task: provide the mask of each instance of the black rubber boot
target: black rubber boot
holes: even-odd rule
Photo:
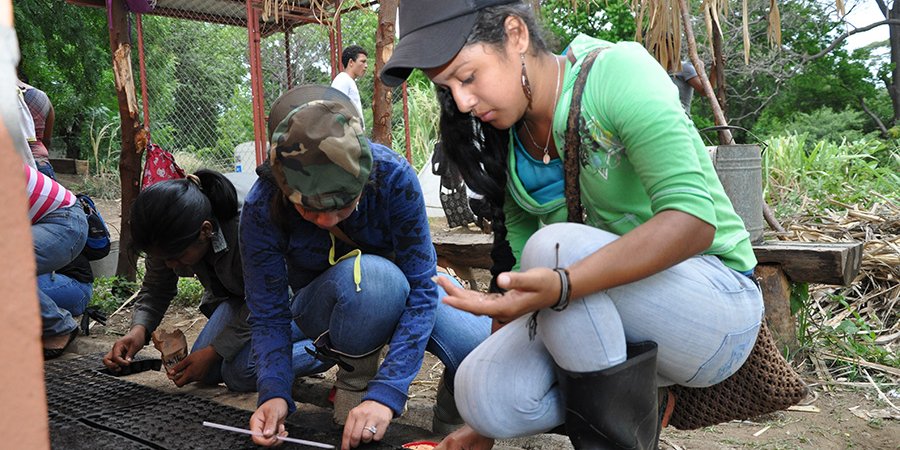
[[[575,449],[580,450],[618,449],[657,450],[659,433],[657,388],[656,343],[648,341],[628,345],[628,358],[624,363],[596,372],[576,373],[557,368],[559,386],[566,403],[566,430]]]

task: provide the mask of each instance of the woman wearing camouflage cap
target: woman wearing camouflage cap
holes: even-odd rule
[[[241,243],[254,353],[258,355],[258,408],[251,418],[250,429],[263,434],[252,439],[260,445],[276,445],[275,434],[283,431],[283,419],[296,409],[291,397],[290,346],[289,336],[291,319],[316,342],[314,352],[322,361],[339,365],[335,401],[335,422],[344,423],[342,450],[383,438],[391,419],[403,413],[409,386],[420,368],[427,349],[443,361],[446,392],[439,394],[435,411],[450,420],[457,416],[449,390],[455,370],[464,357],[489,335],[490,319],[451,308],[439,301],[446,293],[431,280],[436,274],[436,256],[431,240],[423,196],[414,169],[390,148],[369,142],[364,136],[358,115],[346,95],[325,86],[302,86],[288,91],[273,104],[269,119],[270,150],[268,162],[258,169],[260,177],[246,198],[241,220]],[[390,346],[382,364],[378,364],[380,349]]]

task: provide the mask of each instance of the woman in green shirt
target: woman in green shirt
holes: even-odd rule
[[[469,426],[445,439],[442,448],[491,448],[492,440],[545,432],[563,423],[576,448],[656,448],[659,430],[657,385],[711,386],[727,378],[743,364],[753,347],[763,313],[762,297],[751,275],[756,263],[747,233],[720,184],[695,127],[681,108],[676,90],[659,64],[637,43],[613,43],[580,36],[571,42],[566,56],[556,56],[545,47],[529,7],[519,0],[424,0],[400,9],[400,41],[381,75],[385,84],[397,85],[418,67],[437,85],[442,108],[441,131],[444,148],[474,191],[485,194],[494,207],[494,279],[500,293],[484,294],[438,283],[449,292],[444,302],[463,310],[492,316],[500,329],[468,356],[460,368],[455,382],[457,406]],[[587,56],[599,50],[585,80],[580,110],[579,200],[584,209],[584,224],[568,223],[563,168],[567,150],[563,146],[576,79]]]

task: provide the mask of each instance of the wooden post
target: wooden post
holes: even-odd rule
[[[265,111],[260,52],[260,45],[259,12],[253,4],[252,0],[246,0],[249,60],[250,64],[251,93],[254,128],[256,164],[260,165],[265,161],[268,138],[265,116]]]
[[[141,172],[141,159],[146,143],[146,136],[139,118],[139,108],[137,103],[132,68],[131,46],[127,12],[123,1],[117,0],[109,3],[109,34],[114,76],[121,126],[121,147],[119,167],[121,190],[121,228],[119,248],[123,250],[119,252],[116,275],[131,281],[136,280],[136,255],[132,255],[128,249],[132,238],[129,225],[131,207],[140,190]]]
[[[376,42],[374,79],[372,140],[383,145],[390,146],[392,142],[391,133],[392,91],[382,83],[379,76],[382,69],[392,54],[395,42],[396,19],[399,0],[382,0],[378,11],[379,23],[376,32]]]
[[[758,278],[765,305],[765,317],[779,348],[788,348],[790,353],[794,353],[799,347],[796,332],[796,324],[790,310],[791,285],[787,276],[780,266],[776,264],[759,264],[755,270],[755,274]]]

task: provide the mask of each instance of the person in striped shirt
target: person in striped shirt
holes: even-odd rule
[[[28,200],[28,214],[31,221],[31,228],[38,276],[50,273],[61,268],[76,258],[82,250],[86,242],[88,228],[86,215],[78,203],[75,194],[33,167],[23,164]],[[45,359],[51,359],[59,356],[77,335],[78,327],[70,312],[58,306],[49,295],[38,289],[42,321],[42,339]]]

